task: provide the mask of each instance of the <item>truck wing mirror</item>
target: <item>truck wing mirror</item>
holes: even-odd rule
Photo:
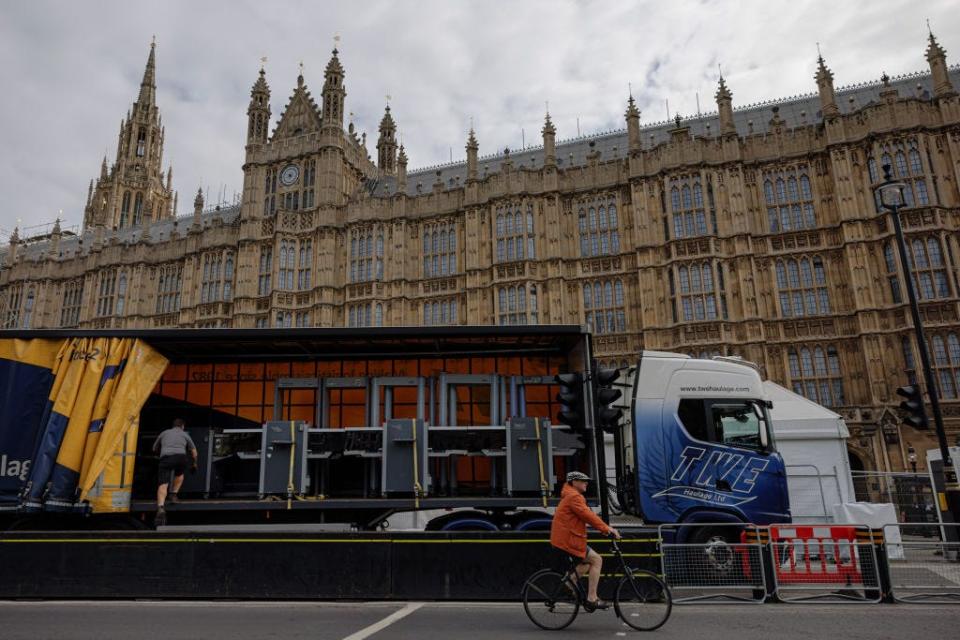
[[[767,426],[765,422],[760,422],[759,426],[760,426],[759,432],[760,440],[761,447],[763,451],[768,451],[769,447],[769,441],[767,429]]]

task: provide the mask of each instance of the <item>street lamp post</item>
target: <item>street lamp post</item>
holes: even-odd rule
[[[902,226],[898,211],[905,203],[903,194],[906,184],[893,180],[890,164],[884,164],[884,182],[877,187],[883,208],[891,212],[901,264],[903,268],[903,278],[907,292],[927,391],[934,419],[935,428],[943,463],[944,482],[947,501],[954,522],[960,522],[960,486],[955,468],[949,452],[937,390],[931,365],[919,309],[911,266],[907,254]]]

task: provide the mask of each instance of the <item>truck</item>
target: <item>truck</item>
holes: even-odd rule
[[[635,364],[615,371],[618,419],[611,425],[598,420],[599,382],[590,333],[576,325],[256,329],[54,330],[0,331],[0,529],[148,528],[154,524],[158,478],[153,440],[177,418],[184,420],[198,450],[197,472],[186,477],[178,502],[167,507],[168,524],[185,526],[306,523],[376,529],[402,513],[431,513],[426,530],[534,530],[547,528],[566,472],[579,469],[596,478],[586,497],[603,515],[622,514],[645,524],[692,523],[697,540],[720,535],[707,524],[734,522],[765,524],[790,520],[784,464],[776,450],[760,377],[754,366],[732,359],[699,360],[682,355],[643,351]],[[580,408],[578,419],[569,419],[571,405]],[[576,388],[563,387],[572,372]]]

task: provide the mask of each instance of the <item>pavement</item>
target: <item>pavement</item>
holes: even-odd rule
[[[174,640],[245,639],[322,640],[492,640],[532,638],[622,638],[638,633],[624,627],[611,611],[580,615],[568,629],[556,633],[539,630],[527,619],[519,603],[480,603],[208,602],[106,601],[78,602],[0,601],[0,636],[5,640]],[[676,605],[668,624],[647,637],[685,640],[706,636],[713,640],[781,640],[834,638],[879,640],[923,637],[953,638],[960,623],[960,607],[948,605],[773,605]]]

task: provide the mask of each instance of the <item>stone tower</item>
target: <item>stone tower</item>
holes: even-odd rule
[[[396,156],[397,152],[396,125],[391,115],[389,105],[387,105],[382,119],[379,126],[379,138],[377,143],[378,157],[378,166],[380,175],[394,175],[396,172]]]
[[[174,215],[172,208],[172,168],[168,169],[165,180],[162,168],[164,130],[156,101],[155,60],[155,43],[151,43],[150,50],[138,97],[126,117],[121,121],[115,162],[108,168],[106,156],[103,161],[99,178],[89,191],[84,216],[84,227],[104,227],[114,229],[145,225]]]
[[[270,90],[265,78],[265,70],[261,67],[258,78],[251,89],[251,99],[247,110],[248,118],[247,145],[265,144],[268,137],[268,129],[271,115],[270,102]]]

